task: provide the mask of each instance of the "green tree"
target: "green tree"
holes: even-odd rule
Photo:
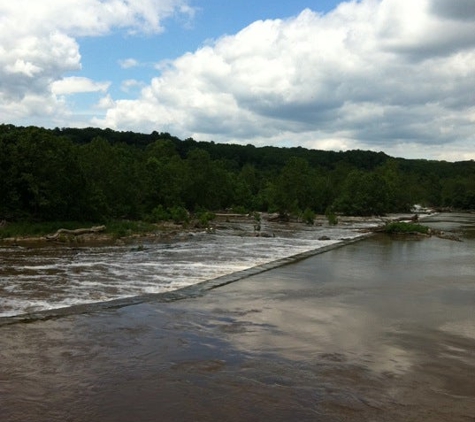
[[[189,152],[186,162],[188,168],[187,175],[186,194],[187,208],[193,210],[198,207],[206,209],[218,209],[222,207],[231,206],[233,197],[233,185],[231,176],[225,169],[221,163],[212,161],[209,153],[201,149],[196,149]]]
[[[442,189],[442,202],[444,206],[453,208],[466,210],[475,209],[475,178],[469,178],[458,177],[456,178],[452,178],[444,181]]]
[[[18,189],[18,181],[20,168],[14,160],[16,147],[15,138],[16,128],[11,125],[0,125],[0,220],[5,219],[9,220],[17,216],[22,207],[20,201]]]
[[[29,128],[19,133],[15,141],[15,145],[10,145],[11,160],[8,166],[16,181],[10,180],[8,186],[10,198],[15,200],[22,212],[36,219],[44,220],[67,219],[78,219],[82,214],[83,196],[83,180],[77,160],[76,150],[71,142],[61,137],[55,137],[50,132],[36,128]]]
[[[187,179],[187,170],[186,163],[181,158],[171,140],[158,140],[147,147],[145,156],[144,171],[144,184],[146,208],[149,211],[159,205],[169,208],[180,206],[184,206],[184,191],[186,187]]]
[[[80,147],[80,165],[85,178],[88,196],[89,214],[96,219],[125,217],[134,218],[140,216],[140,210],[142,186],[142,181],[138,176],[138,159],[131,148],[124,144],[112,145],[103,138],[95,138],[93,141]]]
[[[374,172],[367,173],[356,170],[350,173],[345,181],[341,192],[333,206],[335,210],[348,215],[382,215],[389,211],[390,201],[389,188],[387,183],[384,178]]]
[[[314,181],[314,175],[311,168],[306,160],[298,157],[292,157],[283,168],[274,184],[272,184],[271,193],[271,202],[281,215],[298,214],[302,210],[308,208],[314,208],[316,192]]]
[[[408,210],[415,203],[411,198],[405,182],[403,174],[400,170],[398,161],[389,158],[384,164],[377,168],[376,172],[385,182],[387,191],[388,209],[394,212],[403,212]]]

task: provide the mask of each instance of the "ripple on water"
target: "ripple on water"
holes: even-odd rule
[[[50,246],[37,248],[3,248],[0,253],[0,317],[4,317],[100,301],[105,301],[151,293],[155,294],[179,289],[212,279],[301,253],[337,243],[341,237],[354,238],[360,235],[356,230],[323,228],[310,230],[306,228],[298,232],[294,230],[281,231],[280,235],[275,237],[250,237],[225,234],[201,234],[176,243],[147,243],[139,250],[124,246],[110,247],[59,248]],[[317,240],[324,235],[331,237],[331,241]]]

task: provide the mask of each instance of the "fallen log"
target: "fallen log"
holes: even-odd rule
[[[47,235],[45,236],[46,240],[54,240],[58,239],[61,234],[64,234],[76,236],[78,235],[96,233],[104,231],[107,227],[103,225],[101,226],[94,226],[90,228],[81,228],[73,230],[66,229],[62,228],[58,230],[52,235]]]

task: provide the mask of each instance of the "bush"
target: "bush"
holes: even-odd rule
[[[153,209],[148,219],[150,222],[165,221],[169,220],[170,218],[170,214],[161,204],[159,205]]]
[[[327,218],[329,224],[332,225],[337,225],[338,223],[338,219],[335,213],[329,208],[328,208],[325,213],[325,215]]]
[[[210,222],[216,218],[216,215],[212,212],[204,210],[201,210],[196,213],[196,216],[198,220],[198,226],[204,228],[209,228]]]
[[[106,233],[111,234],[113,237],[118,238],[129,236],[135,233],[140,234],[152,232],[156,230],[156,226],[152,224],[140,221],[120,220],[113,220],[106,223]]]
[[[414,233],[429,234],[429,227],[418,224],[403,222],[393,222],[387,224],[384,229],[384,233],[395,234],[409,234]]]
[[[302,218],[303,222],[309,225],[313,225],[315,220],[315,214],[310,208],[306,208],[302,215]]]
[[[20,221],[16,222],[11,222],[7,223],[2,227],[0,227],[0,239],[14,237],[26,237],[30,236],[39,237],[54,233],[60,228],[63,228],[73,230],[78,228],[87,227],[94,225],[93,223],[87,222],[64,221],[56,222],[41,222]]]
[[[179,206],[174,206],[176,207],[171,208],[168,210],[170,214],[171,218],[176,224],[187,223],[189,222],[189,214],[187,210],[183,207]]]
[[[248,214],[248,210],[245,207],[241,206],[236,206],[232,208],[232,212],[236,214]]]

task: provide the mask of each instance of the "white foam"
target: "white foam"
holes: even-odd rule
[[[178,289],[210,279],[332,244],[339,240],[325,241],[316,240],[324,234],[335,239],[341,237],[357,237],[359,233],[346,229],[331,229],[317,230],[303,229],[299,234],[288,230],[284,237],[265,238],[261,237],[253,238],[218,234],[214,235],[198,235],[181,242],[165,244],[146,244],[144,251],[132,251],[126,247],[85,248],[73,252],[66,248],[42,248],[33,250],[9,249],[0,251],[0,267],[8,268],[5,276],[0,276],[0,291],[5,297],[0,302],[0,316],[9,316],[30,312],[139,295],[146,293],[159,293]]]

